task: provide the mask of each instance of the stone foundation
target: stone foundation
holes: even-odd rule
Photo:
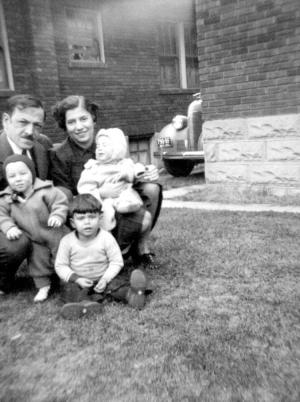
[[[203,135],[205,159],[205,176],[208,184],[218,183],[243,187],[250,186],[262,189],[277,195],[299,195],[300,189],[300,114],[283,115],[220,120],[208,121],[203,124]]]

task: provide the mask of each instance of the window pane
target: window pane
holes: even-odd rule
[[[174,55],[172,56],[177,55],[178,51],[177,52],[176,31],[176,25],[173,23],[161,23],[159,29],[159,35],[160,51],[160,55],[169,55],[167,56]]]
[[[176,58],[171,58],[167,57],[165,58],[160,58],[160,76],[161,84],[162,88],[179,88],[180,86],[179,71],[178,59]]]
[[[184,28],[185,43],[185,47],[186,57],[193,56],[193,57],[197,56],[197,44],[196,42],[197,38],[195,26],[190,24],[186,24]]]
[[[198,62],[197,58],[187,58],[186,62],[187,78],[187,84],[188,88],[195,88],[199,86],[199,77],[198,66]]]
[[[66,8],[68,45],[69,53],[69,60],[72,61],[101,62],[101,57],[99,39],[98,24],[97,17],[93,11],[89,11],[78,9],[72,9]]]
[[[197,38],[196,29],[193,24],[186,24],[184,27],[185,43],[186,61],[186,65],[187,87],[190,88],[194,88],[199,86],[199,80],[197,52]]]

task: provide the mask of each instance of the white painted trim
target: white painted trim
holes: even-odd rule
[[[184,30],[184,24],[183,22],[179,22],[176,26],[177,33],[178,47],[179,58],[180,78],[180,84],[181,88],[186,89],[187,87],[186,63],[185,45]]]
[[[2,0],[0,0],[0,18],[1,36],[2,40],[1,41],[3,45],[4,50],[4,54],[6,69],[6,71],[8,79],[8,86],[10,86],[6,89],[13,90],[14,90],[14,84],[12,71],[12,67],[10,59],[10,54],[9,50],[7,33],[6,29],[6,25],[4,15],[4,11],[2,3]]]

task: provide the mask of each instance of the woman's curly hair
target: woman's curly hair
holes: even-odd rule
[[[92,116],[94,122],[96,123],[97,119],[97,115],[99,108],[97,104],[87,99],[83,96],[77,95],[71,95],[58,102],[53,106],[52,111],[53,116],[58,124],[59,127],[66,131],[67,131],[66,126],[66,113],[67,111],[81,106],[89,112]]]

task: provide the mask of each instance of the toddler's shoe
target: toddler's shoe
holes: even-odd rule
[[[100,304],[96,302],[90,301],[83,301],[81,302],[67,303],[62,307],[61,312],[61,316],[65,319],[73,320],[78,319],[84,317],[90,317],[92,316],[103,312],[103,306]]]
[[[45,301],[48,297],[50,289],[50,285],[46,286],[45,286],[41,288],[40,288],[38,292],[34,298],[34,302],[37,303],[37,302],[41,302]]]
[[[135,269],[131,274],[130,279],[130,287],[128,290],[126,298],[129,305],[134,308],[138,309],[142,309],[144,307],[145,303],[145,293],[147,286],[147,279],[146,275],[143,271],[139,269]]]

